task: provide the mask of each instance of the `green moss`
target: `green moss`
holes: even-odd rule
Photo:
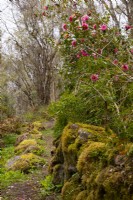
[[[64,185],[62,189],[62,199],[65,200],[129,200],[133,200],[133,186],[132,182],[133,178],[132,168],[133,144],[126,141],[120,139],[110,130],[105,130],[104,128],[95,126],[77,123],[78,124],[69,124],[65,128],[61,137],[55,143],[56,148],[54,156],[53,169],[53,176],[58,177],[60,172],[59,168],[63,166],[62,181],[64,178]],[[74,178],[75,174],[79,174],[79,178],[77,179]]]
[[[62,194],[62,199],[65,200],[69,200],[67,199],[72,200],[76,200],[77,195],[78,195],[81,190],[80,189],[80,185],[77,183],[73,181],[69,181],[71,182],[66,182],[63,187],[62,189],[61,196]]]
[[[31,134],[35,135],[33,134],[38,135],[40,134],[40,130],[39,132],[37,128],[33,128],[30,132],[30,134]]]
[[[64,183],[64,166],[62,164],[58,164],[54,166],[53,169],[53,183],[56,185],[63,185]]]
[[[126,145],[125,149],[126,149],[127,154],[129,157],[133,157],[133,143],[128,143],[130,144]]]
[[[42,139],[42,133],[37,133],[39,134],[30,134],[30,136],[31,138],[36,140],[37,139]]]
[[[105,141],[107,137],[107,131],[106,133],[105,128],[97,126],[86,124],[76,123],[83,129],[84,129],[93,135],[92,139],[94,136],[94,138],[98,138],[100,142],[101,137],[103,142],[104,139]],[[105,135],[106,137],[104,137]]]
[[[25,149],[31,146],[37,146],[37,143],[35,139],[26,139],[28,140],[24,140],[15,148],[15,152],[19,152],[18,153],[25,151],[23,150],[27,150]]]
[[[62,147],[61,142],[58,147],[57,147],[54,155],[51,161],[52,164],[50,165],[62,164],[64,161],[64,159],[62,151]]]
[[[95,159],[98,160],[99,160],[100,157],[104,156],[104,154],[106,150],[106,144],[101,142],[91,142],[88,147],[85,148],[81,154],[78,159],[77,166],[78,171],[82,172],[83,170],[84,172],[87,166],[88,169],[89,165],[91,165],[92,159],[95,163]]]
[[[27,153],[29,154],[25,154],[21,155],[14,163],[13,162],[9,169],[10,170],[17,171],[15,170],[20,170],[25,172],[26,171],[30,169],[30,168],[34,168],[38,166],[39,164],[43,164],[45,163],[44,159],[40,158],[42,157],[36,156],[36,155],[32,153]]]
[[[86,200],[87,198],[87,192],[88,191],[84,190],[80,192],[77,196],[75,200]]]
[[[114,166],[110,166],[100,171],[99,172],[99,173],[95,180],[96,185],[97,183],[97,189],[95,186],[96,195],[96,199],[102,200],[102,199],[106,200],[110,200],[114,199],[118,200],[122,199],[123,200],[128,200],[132,199],[132,196],[133,192],[131,192],[132,188],[129,192],[129,188],[127,188],[127,184],[128,185],[132,184],[133,177],[130,172],[131,177],[129,179],[128,172],[127,173],[126,171],[127,175],[123,174],[120,169],[116,171],[116,169]]]
[[[71,129],[70,124],[67,126],[66,126],[61,137],[62,147],[63,152],[67,152],[68,151],[67,147],[68,149],[68,146],[74,142],[77,135],[77,131],[74,130],[76,129]]]
[[[36,121],[32,123],[32,124],[34,128],[38,129],[42,127],[42,123],[40,121]]]

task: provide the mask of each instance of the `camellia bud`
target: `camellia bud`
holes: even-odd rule
[[[73,47],[75,47],[77,43],[76,40],[73,40],[71,43]]]
[[[95,29],[95,31],[97,27],[95,23],[93,26],[93,29]]]
[[[96,82],[99,78],[98,74],[92,74],[90,78],[92,80],[90,81]]]
[[[89,55],[85,50],[81,50],[82,57],[83,56],[89,56]]]
[[[133,54],[133,49],[130,50],[131,54]]]
[[[115,52],[117,55],[118,49],[116,47],[114,50],[114,54]]]
[[[67,24],[63,24],[62,27],[62,28],[64,31],[67,30]]]
[[[118,64],[118,60],[116,58],[113,62],[113,64],[117,65]]]
[[[125,30],[127,31],[131,29],[133,27],[129,25],[125,25]]]
[[[46,13],[44,12],[41,14],[44,16],[46,16]]]
[[[44,6],[44,10],[48,10],[48,6]]]
[[[92,55],[94,58],[95,60],[97,58],[97,54],[96,53],[92,53]]]
[[[78,53],[76,57],[79,58],[80,58],[80,55]]]
[[[69,18],[70,23],[71,22],[73,21],[73,17],[71,15]]]

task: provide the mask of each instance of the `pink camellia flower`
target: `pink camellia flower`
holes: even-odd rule
[[[88,30],[88,24],[86,23],[82,23],[82,26],[83,30]]]
[[[73,40],[71,43],[73,47],[75,47],[77,43],[76,40]]]
[[[118,64],[118,60],[116,58],[113,62],[113,64],[117,65]]]
[[[64,31],[67,30],[67,24],[63,24],[62,27],[62,28]]]
[[[95,23],[93,26],[94,31],[95,30],[96,30],[97,27]]]
[[[99,77],[98,74],[92,74],[90,77],[91,81],[96,82],[97,81]]]
[[[133,27],[129,25],[125,25],[125,30],[127,31]]]
[[[122,65],[122,70],[124,71],[128,71],[129,69],[128,65],[127,64],[123,64],[125,65]]]
[[[100,26],[100,30],[105,31],[107,30],[107,25],[104,24]]]
[[[73,20],[73,16],[70,16],[69,19],[70,22],[74,21]]]
[[[82,57],[83,56],[88,56],[89,55],[85,50],[81,50]]]
[[[81,21],[84,22],[88,21],[89,20],[89,16],[88,15],[84,15],[83,17],[82,15]]]

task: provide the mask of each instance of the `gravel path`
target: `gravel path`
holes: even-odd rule
[[[17,182],[9,186],[6,190],[2,190],[0,196],[1,199],[0,200],[55,200],[56,198],[54,194],[50,196],[43,198],[42,197],[40,190],[41,186],[40,184],[40,180],[44,179],[48,174],[48,166],[50,162],[51,158],[51,152],[53,140],[52,134],[47,134],[47,133],[43,135],[43,140],[45,140],[45,146],[47,154],[45,159],[47,164],[41,168],[37,172],[27,175],[28,178],[29,179],[23,182]],[[48,131],[49,127],[47,130]]]

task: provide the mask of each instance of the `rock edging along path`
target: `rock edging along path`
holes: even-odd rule
[[[62,200],[133,200],[133,143],[129,141],[123,139],[119,137],[109,129],[107,131],[105,128],[91,125],[78,123],[74,124],[69,123],[65,128],[61,136],[54,141],[55,148],[51,164],[51,172],[53,175],[53,180],[54,184],[62,184],[63,186],[61,192]]]
[[[18,137],[16,141],[15,154],[18,154],[13,157],[24,157],[24,155],[29,154],[27,155],[32,154],[42,159],[44,159],[45,162],[38,166],[33,165],[26,170],[21,166],[20,169],[22,172],[27,173],[26,176],[27,176],[27,180],[19,182],[13,183],[9,186],[7,187],[9,188],[2,189],[0,196],[1,200],[42,200],[41,187],[42,187],[40,182],[48,175],[48,168],[51,158],[50,159],[50,154],[52,147],[53,140],[52,131],[53,123],[47,122],[43,124],[44,127],[46,123],[46,128],[45,128],[40,131],[39,129],[41,129],[37,123],[37,126],[33,126],[33,129],[28,133],[23,133]],[[44,199],[50,200],[55,199],[54,195],[45,198],[43,198]],[[7,163],[11,165],[11,158]],[[18,168],[16,168],[16,169],[12,167],[11,169],[14,170],[18,170]],[[27,143],[31,141],[31,145]],[[22,164],[22,160],[20,160],[21,162],[20,163]],[[28,159],[26,161],[28,164]],[[10,167],[8,165],[9,169],[10,171]],[[29,163],[32,164],[31,161]]]

